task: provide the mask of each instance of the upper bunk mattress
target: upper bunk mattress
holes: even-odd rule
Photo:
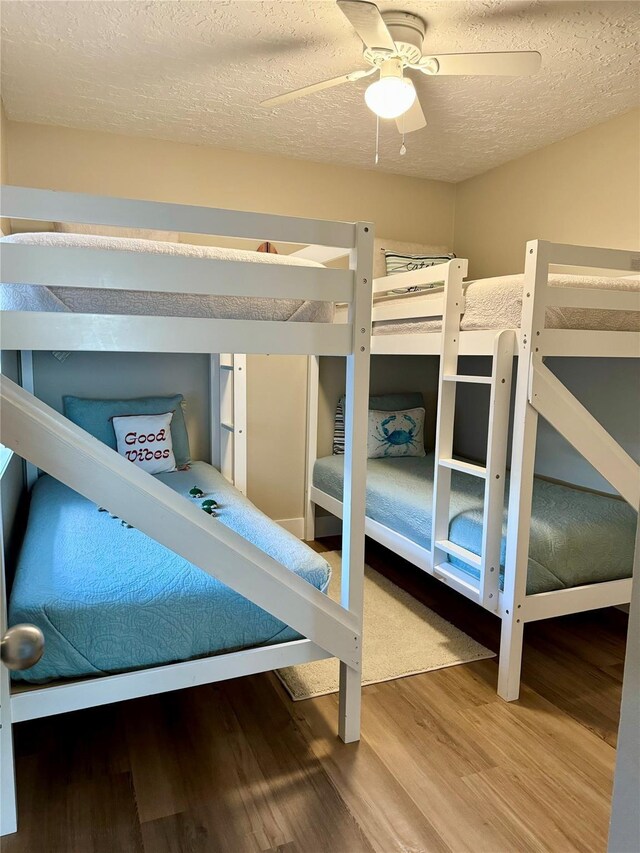
[[[16,283],[0,286],[0,310],[39,311],[204,318],[312,322],[331,322],[333,318],[333,303],[298,300],[248,297],[220,296],[164,292],[64,287],[45,287]],[[193,258],[305,267],[322,267],[322,265],[302,258],[243,250],[138,239],[51,232],[38,232],[13,235],[0,239],[0,243],[5,242],[39,246],[87,248],[157,254]],[[212,277],[216,270],[212,264]]]
[[[29,670],[12,673],[13,678],[36,682],[65,677],[89,676],[153,666],[228,651],[297,639],[299,635],[279,620],[136,529],[128,527],[49,475],[40,477],[33,488],[27,530],[18,561],[9,607],[9,623],[29,622],[43,630],[46,644],[43,659]],[[257,509],[206,462],[194,462],[190,470],[158,475],[159,479],[185,497],[194,484],[219,503],[218,520],[247,539],[296,574],[325,593],[330,579],[330,568],[324,559]]]
[[[534,478],[533,499],[527,586],[527,594],[533,594],[598,582],[628,578],[632,573],[637,514],[623,501]],[[427,549],[431,547],[434,454],[423,457],[369,459],[367,471],[367,516]],[[484,482],[475,477],[453,471],[452,476],[451,504],[449,540],[477,554],[481,553]],[[336,455],[316,460],[313,476],[314,485],[337,500],[342,500],[343,456]],[[506,541],[507,499],[505,499],[501,553],[501,573],[504,568]],[[452,558],[452,563],[475,579],[479,577],[478,571]]]
[[[548,308],[546,314],[546,328],[619,331],[640,331],[640,279],[636,277],[606,278],[589,276],[549,274],[549,286],[625,291],[638,293],[638,312],[556,307]],[[471,281],[465,288],[466,303],[460,326],[462,331],[520,328],[521,322],[524,275],[520,274]],[[373,324],[373,334],[417,334],[441,331],[441,318],[418,317],[403,320],[378,321]],[[411,307],[411,297],[406,297],[402,300],[387,300],[384,305],[402,304]]]

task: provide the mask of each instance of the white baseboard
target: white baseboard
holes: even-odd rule
[[[303,539],[304,535],[304,517],[299,518],[281,519],[276,520],[276,523],[295,536],[300,539]]]

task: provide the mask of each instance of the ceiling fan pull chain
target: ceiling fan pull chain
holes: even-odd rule
[[[406,155],[406,151],[407,151],[405,143],[405,116],[403,113],[402,118],[402,127],[401,144],[399,153],[402,156]]]
[[[376,116],[376,130],[375,153],[375,165],[378,165],[379,159],[379,122],[380,120],[378,116]]]

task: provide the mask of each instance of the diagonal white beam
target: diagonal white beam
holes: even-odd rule
[[[636,510],[640,503],[640,466],[612,437],[551,371],[538,359],[532,362],[530,380],[529,401],[542,417],[552,425],[620,494]]]
[[[2,442],[23,458],[49,473],[79,493],[109,510],[287,624],[350,666],[358,665],[360,636],[359,619],[241,536],[210,516],[152,476],[141,470],[2,375],[0,379],[0,434]]]

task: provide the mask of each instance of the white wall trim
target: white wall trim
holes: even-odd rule
[[[277,518],[276,523],[299,539],[304,539],[304,517],[296,517],[298,518],[278,519]]]

